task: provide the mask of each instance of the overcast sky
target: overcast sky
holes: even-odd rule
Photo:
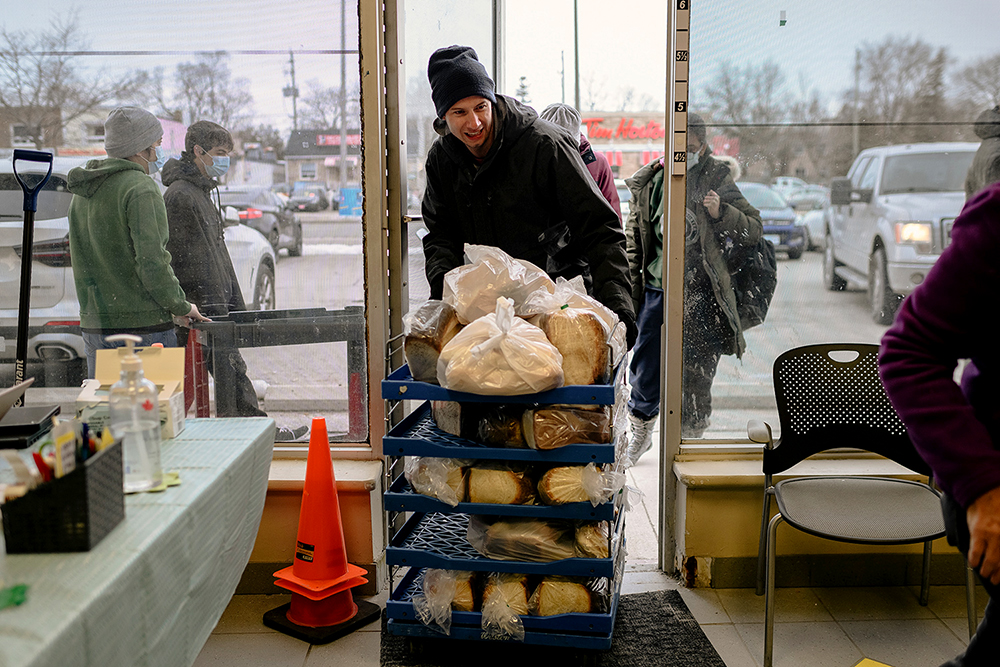
[[[258,121],[284,128],[291,126],[291,103],[280,91],[289,83],[288,49],[296,50],[296,79],[303,94],[312,80],[326,86],[340,86],[340,56],[320,53],[340,48],[340,12],[337,0],[163,0],[154,3],[131,0],[39,0],[22,3],[4,0],[0,21],[9,30],[45,28],[52,17],[79,9],[79,25],[92,49],[106,51],[181,52],[176,54],[118,57],[116,66],[147,69],[162,65],[169,77],[179,62],[194,61],[193,51],[214,50],[274,52],[232,56],[233,74],[250,80]],[[865,41],[876,42],[888,35],[919,37],[934,46],[947,47],[956,64],[999,52],[1000,0],[840,0],[692,0],[691,72],[707,81],[725,60],[745,65],[770,58],[783,66],[789,86],[795,86],[800,73],[808,84],[832,98],[850,86],[854,49]],[[611,111],[628,88],[634,92],[634,104],[648,103],[661,110],[664,106],[666,69],[666,0],[578,0],[582,102],[586,104],[588,92]],[[532,104],[539,109],[554,101],[573,101],[573,0],[507,0],[506,78],[498,87],[512,95],[521,76],[526,77]],[[491,71],[491,0],[406,0],[407,76],[425,77],[427,57],[437,47],[457,43],[473,45]],[[357,21],[354,3],[347,10],[348,49],[356,48]],[[348,81],[357,82],[357,63],[349,61]],[[87,62],[109,67],[107,59],[88,58]],[[779,26],[781,10],[786,12],[786,26]]]

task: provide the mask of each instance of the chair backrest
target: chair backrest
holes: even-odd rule
[[[887,397],[878,373],[878,346],[871,344],[821,344],[800,347],[784,352],[774,362],[773,379],[781,432],[773,450],[765,450],[763,469],[766,474],[780,473],[811,455],[830,449],[848,447],[875,452],[921,474],[930,475],[930,469],[914,449],[904,425]]]

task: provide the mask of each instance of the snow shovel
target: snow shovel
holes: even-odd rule
[[[33,255],[33,238],[34,216],[37,209],[38,194],[51,177],[53,154],[48,152],[15,149],[13,153],[13,170],[24,194],[23,210],[25,211],[22,239],[20,286],[14,382],[15,386],[23,383],[27,352],[28,321],[30,308],[31,274]],[[17,164],[19,160],[25,161],[47,163],[49,168],[43,177],[38,171],[25,176],[35,184],[31,186],[17,171]],[[15,407],[23,404],[23,395],[14,403]]]

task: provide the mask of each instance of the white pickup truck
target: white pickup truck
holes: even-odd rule
[[[825,237],[823,280],[828,290],[843,290],[850,286],[867,290],[875,323],[890,324],[901,301],[921,282],[949,242],[952,222],[964,206],[965,198],[963,183],[979,144],[954,142],[896,145],[866,149],[857,156],[846,178],[834,178],[831,183],[831,206]]]

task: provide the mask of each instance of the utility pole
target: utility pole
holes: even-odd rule
[[[291,97],[293,106],[293,131],[297,131],[297,99],[299,92],[296,86],[295,81],[294,54],[290,49],[290,69],[291,85],[283,88],[283,97]]]
[[[854,71],[853,115],[853,126],[852,145],[853,151],[852,158],[857,156],[860,150],[859,133],[859,94],[860,84],[859,86],[861,64],[860,61],[860,49],[856,48],[856,55]]]
[[[345,190],[347,183],[347,103],[346,76],[346,27],[346,6],[347,2],[342,0],[341,5],[341,53],[340,60],[341,68],[340,127],[339,188],[341,193]]]
[[[561,102],[565,104],[565,53],[563,49],[561,52],[561,68],[560,72],[561,76]]]
[[[574,12],[574,65],[575,87],[575,109],[581,110],[580,95],[580,82],[579,59],[579,39],[578,16],[578,0],[574,0],[573,10]]]

